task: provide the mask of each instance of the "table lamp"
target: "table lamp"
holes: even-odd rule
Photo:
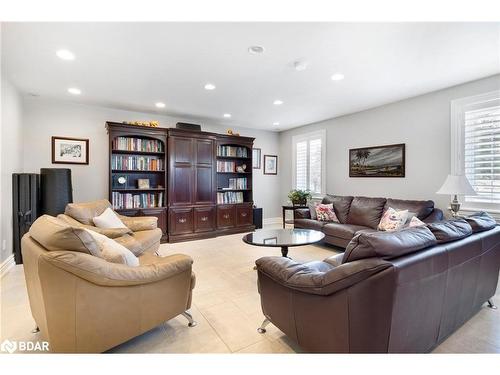
[[[475,195],[477,194],[469,182],[465,175],[448,175],[445,181],[441,187],[436,193],[439,194],[449,195],[453,195],[454,197],[450,205],[453,217],[457,216],[460,209],[460,204],[458,200],[457,195]]]

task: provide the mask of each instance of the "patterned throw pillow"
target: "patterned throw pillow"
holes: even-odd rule
[[[382,231],[397,231],[403,227],[407,220],[408,214],[408,210],[397,211],[393,208],[389,207],[385,212],[382,217],[377,228]]]
[[[336,222],[338,223],[339,221],[333,209],[333,204],[322,204],[318,203],[315,208],[317,217],[317,220],[321,221],[330,222]]]
[[[411,227],[421,226],[425,226],[427,224],[423,222],[415,216],[413,216],[410,221],[408,226]]]

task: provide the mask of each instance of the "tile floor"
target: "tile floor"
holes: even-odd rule
[[[269,324],[267,334],[261,335],[256,330],[263,320],[256,285],[257,274],[253,269],[255,260],[260,257],[273,254],[278,255],[279,249],[260,248],[245,244],[241,241],[242,233],[218,238],[174,244],[162,244],[160,250],[162,255],[177,253],[184,253],[193,257],[197,281],[193,297],[192,313],[198,323],[196,327],[188,328],[184,317],[175,318],[111,350],[117,353],[291,353],[300,352],[300,348],[273,326]],[[7,338],[17,340],[36,340],[36,335],[30,332],[35,325],[30,313],[22,266],[17,266],[1,280],[1,313],[0,340]],[[435,353],[500,353],[500,310],[493,310],[485,307],[474,317],[438,347]],[[334,249],[319,245],[291,248],[290,256],[298,261],[321,260],[336,253]],[[494,299],[500,306],[500,293]]]

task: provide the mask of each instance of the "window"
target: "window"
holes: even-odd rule
[[[293,185],[295,189],[308,190],[314,195],[322,195],[325,191],[325,166],[326,144],[325,140],[326,136],[325,130],[293,137]]]
[[[452,174],[465,174],[478,195],[465,197],[464,208],[500,210],[500,91],[452,101]]]

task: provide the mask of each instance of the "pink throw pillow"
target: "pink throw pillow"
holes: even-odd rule
[[[333,209],[333,204],[316,204],[315,208],[317,216],[317,220],[327,222],[334,222],[339,223],[339,221]]]

